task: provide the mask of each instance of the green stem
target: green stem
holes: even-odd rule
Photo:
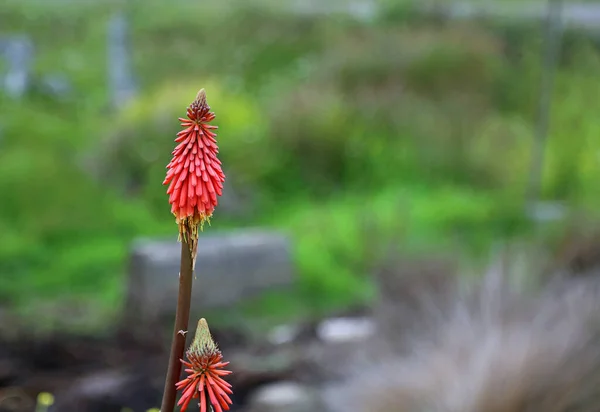
[[[192,258],[187,241],[182,236],[181,247],[181,259],[179,281],[179,289],[174,329],[168,368],[165,383],[161,408],[160,412],[173,412],[174,410],[177,393],[175,386],[179,379],[181,373],[182,365],[180,361],[183,358],[190,314],[191,297],[193,277],[193,267]]]

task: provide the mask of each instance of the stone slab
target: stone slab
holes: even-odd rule
[[[192,298],[192,319],[198,316],[202,309],[229,307],[268,290],[290,287],[295,283],[290,239],[283,233],[254,229],[218,234],[202,232],[199,242]],[[169,240],[143,239],[133,242],[131,254],[126,309],[127,315],[146,325],[159,319],[173,319],[176,305],[181,247],[175,237]]]

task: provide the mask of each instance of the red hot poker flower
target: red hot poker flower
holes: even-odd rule
[[[188,361],[180,360],[187,367],[185,371],[189,376],[176,384],[177,390],[182,390],[182,395],[178,403],[181,407],[181,412],[185,412],[192,399],[199,398],[200,412],[207,412],[207,403],[210,403],[215,412],[221,412],[225,410],[229,410],[229,406],[232,402],[228,395],[232,394],[231,385],[221,378],[228,375],[232,372],[221,369],[229,364],[229,362],[222,362],[222,355],[212,338],[206,321],[203,317],[198,323],[195,338],[187,352]]]
[[[187,110],[187,118],[178,118],[185,129],[179,132],[175,140],[178,144],[172,153],[173,157],[171,161],[167,166],[168,170],[163,185],[169,185],[167,192],[172,213],[175,215],[181,236],[190,244],[190,252],[195,260],[198,234],[198,228],[202,229],[204,222],[209,221],[218,202],[218,196],[222,195],[223,184],[225,176],[221,168],[221,161],[217,158],[218,148],[214,131],[218,127],[208,124],[216,117],[207,103],[205,90],[202,89]]]

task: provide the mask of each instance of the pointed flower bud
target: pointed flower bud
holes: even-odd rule
[[[189,243],[193,261],[195,258],[197,249],[198,229],[202,230],[204,223],[209,220],[218,204],[218,196],[222,195],[223,184],[225,176],[221,168],[221,161],[217,158],[218,150],[215,131],[218,127],[208,124],[216,117],[207,103],[205,89],[201,89],[187,111],[187,118],[179,118],[181,125],[185,129],[178,133],[175,140],[178,144],[173,152],[173,158],[167,166],[167,173],[163,185],[169,185],[167,191],[172,212],[175,216],[179,228],[180,236]]]
[[[206,321],[203,317],[198,323],[195,337],[186,354],[188,361],[181,360],[188,376],[176,385],[177,390],[182,390],[182,395],[178,403],[181,408],[181,412],[185,412],[192,399],[198,398],[200,411],[207,412],[209,403],[216,412],[228,411],[232,402],[228,395],[232,395],[231,385],[222,378],[232,372],[221,369],[229,364],[229,362],[222,362],[222,355],[211,335]]]

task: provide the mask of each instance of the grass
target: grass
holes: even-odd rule
[[[248,315],[279,318],[307,312],[315,314],[373,298],[369,275],[390,249],[420,254],[449,249],[468,259],[482,258],[497,239],[529,235],[532,226],[521,215],[529,164],[539,72],[540,37],[536,28],[455,23],[442,25],[415,17],[408,7],[389,9],[368,24],[341,17],[297,16],[266,3],[221,2],[207,7],[192,1],[168,5],[158,2],[79,2],[58,6],[35,0],[7,0],[0,11],[2,33],[29,33],[36,45],[35,75],[62,72],[69,77],[74,91],[60,100],[35,89],[17,103],[1,95],[0,192],[6,195],[0,203],[0,299],[30,318],[57,301],[77,306],[90,302],[96,316],[85,311],[81,318],[99,318],[98,325],[113,319],[122,302],[127,246],[137,236],[174,236],[175,229],[161,182],[178,126],[175,121],[201,86],[206,88],[220,128],[220,147],[230,189],[242,196],[241,214],[218,209],[212,230],[261,225],[289,232],[295,244],[294,258],[299,274],[298,289],[283,296],[270,295],[237,309]],[[557,76],[543,190],[544,199],[567,201],[574,209],[593,210],[600,197],[595,182],[600,170],[597,113],[599,52],[587,39],[569,34],[569,50],[563,56]],[[140,87],[140,95],[119,114],[111,110],[106,83],[106,25],[112,11],[122,8],[129,18],[134,47],[133,60]]]

